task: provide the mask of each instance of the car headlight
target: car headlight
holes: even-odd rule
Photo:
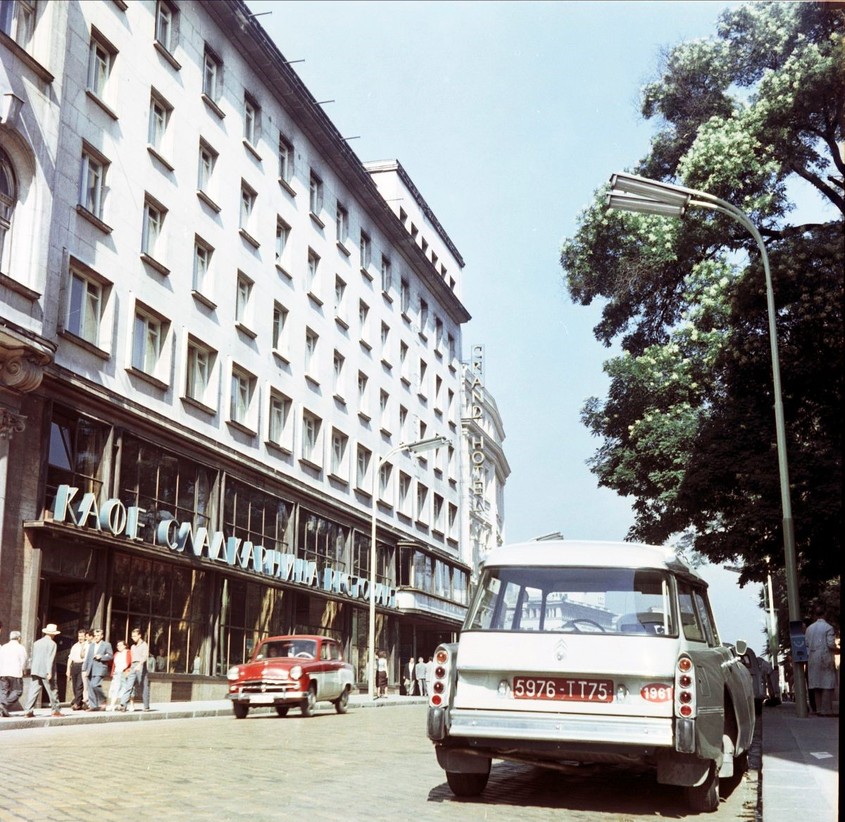
[[[227,674],[227,679],[231,681],[236,681],[239,677],[239,669],[237,666],[233,666],[228,669]]]
[[[300,679],[302,675],[302,667],[299,665],[295,665],[290,669],[289,673],[289,677],[294,680]]]

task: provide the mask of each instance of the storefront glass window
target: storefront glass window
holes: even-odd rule
[[[189,459],[162,450],[160,446],[140,440],[126,433],[123,438],[121,457],[121,501],[128,506],[137,506],[145,510],[142,527],[139,532],[145,542],[154,543],[155,528],[160,522],[172,519],[193,524],[194,528],[211,526],[213,489],[217,476],[216,472]]]
[[[400,549],[399,574],[399,585],[437,596],[461,604],[467,604],[468,574],[465,570],[454,566],[444,560],[436,559],[423,551],[404,546]]]
[[[234,536],[257,545],[263,545],[266,549],[289,553],[292,504],[229,477],[226,481],[224,505],[224,529],[227,536]]]
[[[386,584],[392,587],[396,585],[395,548],[382,542],[377,542],[377,559],[376,578],[378,582]],[[356,530],[353,536],[353,560],[352,573],[360,577],[369,579],[370,559],[370,535]]]
[[[218,656],[217,661],[217,673],[224,674],[231,665],[240,664],[248,660],[257,644],[266,636],[286,633],[283,618],[283,594],[281,590],[235,578],[226,578],[223,582]]]
[[[209,576],[205,571],[163,563],[119,553],[114,556],[111,608],[110,641],[114,644],[119,639],[128,639],[133,627],[140,627],[150,646],[150,653],[156,657],[156,670],[171,673],[191,673],[194,667],[193,663],[198,651],[208,648],[206,621],[210,605],[208,592]]]
[[[328,565],[339,571],[347,571],[346,548],[349,539],[350,529],[304,509],[300,509],[298,538],[297,543],[297,556],[316,562],[319,574]]]
[[[108,440],[111,430],[108,426],[56,405],[52,416],[48,462],[47,489],[48,504],[52,499],[58,486],[64,484],[80,489],[81,493],[92,492],[98,495],[106,478],[107,462],[105,458]]]

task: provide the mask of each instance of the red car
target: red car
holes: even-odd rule
[[[331,638],[315,635],[292,635],[266,638],[257,646],[250,661],[230,668],[227,674],[229,682],[227,698],[231,700],[235,717],[241,719],[246,717],[251,706],[274,706],[278,715],[284,718],[291,706],[299,707],[304,717],[313,716],[317,702],[328,701],[333,703],[338,713],[346,713],[353,682],[353,667],[344,661],[340,644]]]

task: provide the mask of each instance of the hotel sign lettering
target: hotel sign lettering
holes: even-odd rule
[[[366,601],[370,599],[370,584],[368,578],[355,576],[327,565],[320,569],[314,561],[307,560],[245,540],[203,527],[196,527],[190,522],[180,522],[172,517],[159,522],[154,535],[154,544],[166,547],[173,553],[184,553],[255,573],[261,576]],[[86,492],[77,500],[80,489],[61,484],[57,490],[53,511],[53,522],[69,522],[77,527],[89,529],[134,542],[143,542],[139,533],[146,509],[126,505],[118,499],[109,499],[99,506],[94,493]],[[374,589],[376,603],[386,607],[396,607],[396,589],[378,582]]]

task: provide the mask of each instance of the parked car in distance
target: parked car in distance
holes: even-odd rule
[[[493,758],[563,769],[613,764],[654,769],[659,783],[685,786],[691,811],[713,812],[719,805],[719,779],[738,779],[746,768],[755,722],[752,679],[733,648],[721,643],[709,603],[706,582],[668,549],[638,544],[545,540],[496,548],[487,555],[458,643],[442,644],[436,649],[426,728],[452,792],[460,796],[478,795],[486,786]]]
[[[272,706],[280,717],[286,716],[290,707],[298,707],[305,717],[313,716],[317,702],[331,701],[338,713],[346,713],[353,682],[353,667],[344,661],[340,644],[331,638],[315,635],[292,635],[265,638],[255,649],[249,662],[231,667],[227,673],[228,683],[227,699],[231,700],[235,718],[244,719],[252,706]]]

